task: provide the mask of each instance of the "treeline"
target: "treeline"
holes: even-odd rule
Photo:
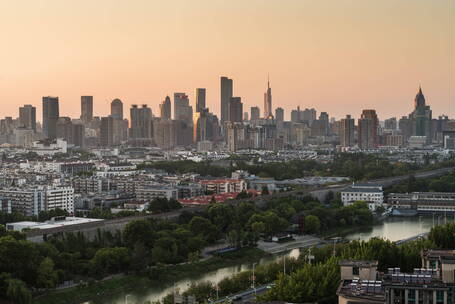
[[[400,193],[423,192],[455,192],[455,169],[449,173],[439,177],[431,178],[417,179],[413,176],[411,176],[405,181],[399,183],[386,189],[386,193]]]
[[[223,177],[230,176],[233,171],[238,170],[245,170],[260,177],[264,177],[273,178],[279,180],[300,178],[306,176],[342,176],[349,177],[355,180],[371,179],[402,175],[415,171],[423,169],[433,169],[445,166],[455,166],[455,160],[450,160],[434,164],[426,163],[422,164],[412,163],[396,163],[390,162],[387,158],[377,155],[358,153],[336,153],[332,162],[322,163],[315,160],[294,160],[286,162],[256,163],[248,163],[243,160],[230,160],[230,166],[218,166],[208,161],[200,162],[194,162],[189,160],[175,161],[162,161],[143,164],[138,167],[141,169],[154,169],[163,170],[170,173],[195,173],[205,176]]]

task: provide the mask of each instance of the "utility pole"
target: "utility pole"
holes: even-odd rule
[[[252,278],[253,284],[252,288],[253,287],[255,295],[256,295],[255,282],[255,267],[256,263],[253,263],[253,276]]]

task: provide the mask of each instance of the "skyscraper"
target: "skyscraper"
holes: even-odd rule
[[[323,126],[323,130],[324,136],[328,135],[329,133],[329,116],[327,112],[321,112],[319,118],[319,120],[322,126]]]
[[[378,147],[378,138],[377,134],[378,126],[378,119],[375,110],[363,110],[360,118],[358,121],[358,144],[361,149],[372,149]]]
[[[93,96],[81,96],[81,117],[80,115],[81,120],[85,123],[88,123],[92,121],[93,117]]]
[[[284,109],[280,107],[279,107],[275,109],[275,118],[277,122],[283,122],[284,120]]]
[[[396,130],[398,125],[396,117],[391,117],[393,118],[386,119],[384,124],[384,128],[387,130]]]
[[[20,126],[28,129],[32,129],[35,133],[36,131],[36,108],[31,105],[23,105],[25,106],[19,108],[19,122]]]
[[[169,96],[166,96],[165,100],[159,105],[160,111],[160,117],[164,119],[171,119],[171,101]]]
[[[111,115],[113,118],[123,120],[123,104],[121,100],[119,99],[114,99],[111,103]]]
[[[206,108],[206,89],[204,88],[197,88],[195,94],[195,112],[200,112],[204,109]]]
[[[352,116],[347,114],[345,119],[341,119],[340,124],[340,145],[344,147],[350,147],[354,146],[355,142],[354,134],[355,124],[354,119],[350,117]]]
[[[431,133],[432,125],[431,127],[432,116],[432,112],[430,106],[426,105],[426,101],[421,88],[419,86],[419,90],[415,98],[414,103],[414,111],[409,115],[412,122],[412,136],[426,136],[427,143],[431,143],[432,139],[431,137]]]
[[[152,134],[152,126],[151,122],[152,116],[152,111],[148,106],[144,104],[140,108],[136,105],[132,105],[132,108],[130,110],[131,120],[130,137],[133,139],[146,139],[151,138]]]
[[[52,97],[48,96],[42,98],[43,120],[42,119],[43,127],[43,133],[46,138],[52,139],[56,139],[56,131],[57,121],[59,117],[59,101],[58,97]]]
[[[78,147],[83,148],[85,145],[85,125],[80,122],[73,122],[72,125],[72,144]]]
[[[100,132],[100,145],[103,147],[108,147],[113,145],[114,141],[114,123],[115,119],[112,115],[107,117],[102,117],[101,119]]]
[[[310,109],[306,108],[301,114],[303,117],[300,119],[302,120],[308,124],[310,126],[315,119],[316,121],[316,110],[313,108]]]
[[[68,144],[72,144],[73,139],[72,136],[73,135],[72,128],[72,121],[70,117],[60,117],[57,121],[56,128],[56,138],[60,138],[65,140]]]
[[[188,96],[184,93],[174,93],[174,119],[176,120],[180,120],[185,122],[189,125],[191,125],[193,119],[192,108],[189,104],[189,100]]]
[[[221,123],[223,124],[224,122],[229,120],[229,104],[231,97],[233,97],[233,80],[223,76],[223,77],[220,78],[221,84],[220,97],[221,105],[220,110],[221,108]]]
[[[260,117],[260,111],[259,107],[258,107],[254,106],[256,107],[251,107],[250,110],[250,119],[251,121],[258,120]]]
[[[264,94],[264,118],[267,119],[272,117],[273,116],[272,111],[272,96],[271,92],[270,83],[268,79],[267,86],[267,90]]]
[[[243,104],[240,97],[231,97],[229,104],[229,115],[228,120],[231,122],[242,122],[243,108]]]

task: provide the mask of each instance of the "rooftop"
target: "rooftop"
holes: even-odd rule
[[[361,267],[365,268],[368,267],[377,267],[378,265],[378,261],[359,260],[341,260],[339,263],[340,266],[344,266]]]

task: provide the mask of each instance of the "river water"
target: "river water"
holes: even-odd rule
[[[410,217],[406,218],[390,217],[378,225],[346,235],[345,238],[351,240],[367,240],[373,237],[378,237],[396,241],[408,238],[422,233],[429,232],[434,225],[442,224],[446,222],[454,222],[454,217],[435,216],[435,217],[430,216],[428,217]],[[223,268],[194,277],[182,278],[178,278],[174,284],[169,284],[165,286],[151,286],[145,293],[128,295],[128,299],[129,303],[143,303],[147,301],[158,301],[168,294],[173,292],[174,288],[184,291],[188,288],[191,283],[196,283],[209,281],[213,283],[216,283],[227,277],[231,276],[242,271],[252,269],[252,264],[240,264],[236,266]],[[299,257],[299,249],[295,249],[289,252],[261,259],[258,263],[260,264],[269,263],[281,259],[283,255],[295,257]],[[106,303],[124,304],[126,295],[122,295],[115,301],[110,300]]]

